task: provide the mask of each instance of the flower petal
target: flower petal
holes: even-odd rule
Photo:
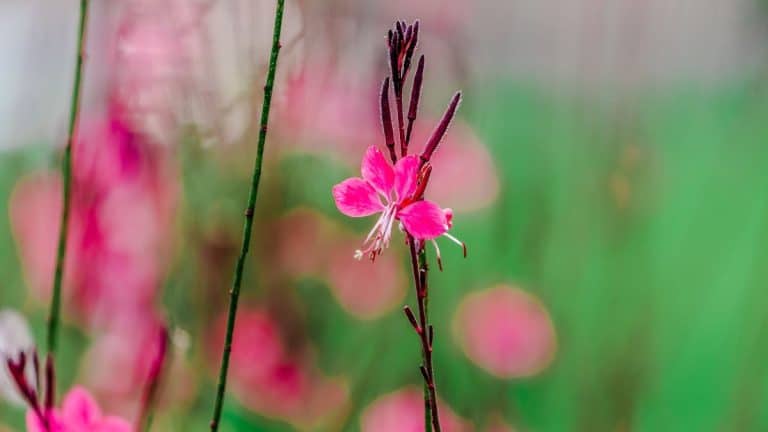
[[[420,162],[418,156],[414,155],[409,155],[399,160],[396,164],[394,170],[394,185],[398,202],[401,202],[412,195],[416,189],[418,177],[418,173]]]
[[[372,186],[364,180],[359,178],[350,178],[334,186],[332,192],[337,208],[344,214],[351,217],[361,217],[368,216],[383,211],[384,207]]]
[[[62,409],[62,415],[67,424],[83,426],[84,427],[95,424],[101,417],[101,412],[99,406],[91,395],[83,387],[75,387],[67,394],[63,402]]]
[[[380,150],[374,146],[370,146],[367,150],[364,156],[361,168],[362,177],[374,187],[381,194],[388,197],[393,187],[394,177],[394,173],[392,168]]]
[[[398,216],[407,231],[417,239],[422,240],[428,240],[436,238],[442,235],[448,231],[448,223],[445,212],[436,204],[425,200],[416,202],[407,206],[399,211]]]

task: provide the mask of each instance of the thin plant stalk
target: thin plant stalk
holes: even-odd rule
[[[417,299],[418,319],[411,317],[413,313],[406,307],[406,313],[412,323],[416,321],[415,328],[422,346],[422,364],[420,370],[424,380],[424,397],[425,431],[441,432],[437,402],[437,398],[432,357],[432,347],[434,332],[432,325],[428,322],[428,285],[427,281],[428,269],[425,250],[423,244],[418,246],[416,241],[412,236],[408,235],[409,250]]]
[[[432,353],[434,331],[428,316],[428,269],[424,245],[408,233],[407,238],[417,300],[418,318],[407,305],[404,309],[406,316],[419,337],[422,354],[422,361],[420,371],[424,379],[424,419],[426,432],[441,432],[438,410]],[[407,116],[408,123],[406,128],[403,98],[404,85],[407,79],[412,58],[418,41],[419,21],[410,26],[401,21],[388,34],[389,59],[392,85],[395,101],[395,111],[402,158],[407,156],[414,121],[416,120],[423,81],[424,67],[424,57],[420,56],[412,86]],[[393,164],[397,158],[393,150],[394,144],[392,120],[388,101],[389,79],[385,79],[381,97],[381,107],[382,121],[386,142]],[[445,131],[448,122],[444,118],[445,127],[435,133],[426,147],[427,151],[420,156],[421,168],[425,167]],[[424,190],[429,177],[429,166],[420,180],[422,184],[413,197],[414,201],[422,199]]]
[[[67,142],[64,150],[62,162],[63,193],[58,242],[53,282],[52,298],[49,312],[47,334],[47,350],[49,354],[55,354],[60,318],[62,281],[66,259],[72,183],[72,153],[73,143],[76,135],[80,106],[83,63],[85,56],[85,37],[88,14],[88,0],[80,0],[80,7],[76,65],[71,100],[69,125]]]
[[[269,64],[264,91],[257,148],[248,202],[245,212],[244,229],[240,253],[235,267],[233,283],[231,289],[226,332],[213,415],[210,425],[211,431],[217,431],[219,426],[225,394],[228,370],[239,297],[245,261],[249,249],[256,201],[261,177],[263,156],[272,97],[279,52],[281,47],[280,38],[284,9],[284,0],[276,0],[276,6],[272,44]]]

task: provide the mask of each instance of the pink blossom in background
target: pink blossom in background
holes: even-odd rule
[[[199,54],[199,37],[196,32],[201,22],[202,7],[195,2],[174,0],[158,2],[142,0],[133,0],[121,3],[114,41],[111,47],[112,71],[111,96],[114,102],[122,107],[120,114],[135,132],[143,134],[153,143],[170,144],[176,139],[179,120],[180,102],[193,83],[193,67]]]
[[[402,264],[396,254],[386,254],[378,257],[375,265],[367,260],[350,260],[351,252],[359,243],[358,239],[347,234],[339,237],[328,252],[327,278],[331,291],[336,299],[345,311],[359,319],[369,320],[378,318],[389,312],[401,304],[406,293],[407,283]]]
[[[556,351],[556,340],[555,331],[548,311],[533,295],[513,286],[500,285],[489,289],[469,294],[462,300],[454,318],[454,334],[463,350],[470,360],[486,371],[500,378],[511,378],[535,375],[547,367],[553,359]]]
[[[152,371],[161,348],[161,337],[164,333],[162,323],[144,311],[137,311],[134,318],[121,319],[111,323],[110,327],[98,332],[83,359],[80,371],[80,380],[90,388],[105,403],[105,407],[111,412],[119,413],[126,418],[137,419],[146,388],[152,376]],[[167,352],[161,378],[164,400],[158,402],[179,402],[190,396],[194,386],[190,370],[179,356],[175,356],[173,352]]]
[[[61,213],[61,182],[55,174],[46,172],[27,175],[19,180],[12,191],[9,202],[10,224],[18,250],[27,284],[37,299],[43,301],[49,298],[52,287],[56,252],[59,230],[57,219],[51,216]],[[68,243],[66,268],[64,274],[64,285],[70,286],[74,276],[74,271],[80,261],[80,250],[75,241]],[[72,209],[70,224],[70,238],[82,238],[82,226],[77,209]],[[63,293],[68,296],[69,291]]]
[[[381,134],[378,118],[378,109],[374,101],[377,93],[378,83],[371,82],[370,85],[357,83],[343,72],[327,65],[313,63],[306,66],[303,72],[289,79],[283,86],[284,97],[276,104],[276,120],[278,133],[284,137],[283,142],[289,145],[290,150],[319,154],[341,159],[348,164],[356,164],[368,144],[378,142]]]
[[[448,133],[433,156],[431,162],[433,169],[427,193],[435,201],[440,202],[458,212],[467,212],[479,210],[488,207],[494,203],[498,196],[500,187],[499,176],[492,157],[485,144],[481,142],[469,126],[458,120],[454,120]],[[412,141],[417,146],[427,141],[432,131],[431,127],[435,122],[428,120],[415,123]]]
[[[291,278],[313,277],[327,281],[332,294],[345,311],[356,318],[367,320],[379,318],[400,304],[404,296],[407,285],[402,265],[394,255],[385,255],[378,258],[375,266],[368,262],[358,262],[350,260],[351,252],[359,243],[359,239],[317,211],[301,208],[289,212],[277,222],[279,241],[276,250],[279,268]]]
[[[375,400],[363,411],[360,421],[362,432],[424,432],[424,401],[422,389],[414,387],[408,387],[379,397]],[[469,432],[474,430],[470,423],[460,418],[438,398],[438,408],[442,430],[446,432]]]
[[[169,255],[172,221],[177,193],[176,176],[164,149],[148,145],[115,116],[90,117],[84,116],[74,150],[73,191],[64,291],[67,299],[65,306],[77,311],[85,323],[100,324],[143,310],[150,311]],[[50,221],[60,210],[60,183],[56,176],[45,173],[19,181],[11,198],[10,207],[12,226],[29,286],[41,300],[47,300],[51,285],[58,230]]]
[[[280,270],[292,278],[298,278],[310,276],[319,277],[327,266],[327,254],[322,252],[330,247],[336,235],[338,228],[324,216],[318,212],[307,208],[300,208],[289,212],[281,217],[276,224],[279,241],[275,251]]]
[[[281,419],[295,424],[307,426],[316,425],[331,416],[345,404],[348,397],[348,389],[345,381],[339,378],[331,378],[324,376],[312,365],[311,358],[305,354],[288,352],[277,324],[266,311],[241,308],[238,314],[230,361],[230,381],[232,390],[239,400],[251,410],[268,417]],[[226,316],[222,316],[217,322],[210,349],[212,365],[217,365],[225,333]]]
[[[28,411],[26,416],[27,432],[133,432],[133,426],[122,418],[103,414],[98,404],[88,391],[81,387],[74,387],[66,394],[60,409],[55,409],[49,418],[50,428],[45,427],[32,410]]]

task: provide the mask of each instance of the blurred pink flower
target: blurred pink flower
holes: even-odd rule
[[[115,117],[83,118],[74,150],[73,187],[67,262],[65,271],[64,292],[69,300],[64,304],[77,310],[91,324],[108,322],[121,315],[131,315],[140,310],[150,310],[168,254],[170,229],[177,194],[175,177],[163,149],[149,146]],[[23,179],[18,183],[10,200],[11,221],[15,239],[19,248],[25,275],[31,288],[41,298],[47,298],[51,285],[58,229],[53,222],[60,211],[60,181],[52,174],[43,174]]]
[[[363,217],[381,213],[378,220],[364,242],[365,249],[356,251],[355,256],[358,260],[367,255],[373,260],[389,245],[395,220],[401,222],[406,231],[419,240],[432,240],[447,233],[451,223],[451,210],[441,208],[433,202],[426,200],[413,201],[419,179],[420,160],[418,156],[411,155],[398,160],[393,169],[384,156],[375,146],[370,146],[364,156],[361,168],[362,178],[349,178],[333,187],[333,195],[337,208],[344,214],[351,217]]]
[[[452,124],[450,133],[446,134],[438,151],[433,154],[431,162],[433,168],[427,192],[435,201],[443,203],[457,212],[475,211],[490,206],[497,199],[500,187],[498,174],[492,158],[487,148],[467,125],[455,119]],[[427,141],[431,133],[430,127],[434,122],[428,121],[416,122],[413,134],[413,143],[422,143]]]
[[[552,322],[546,309],[533,295],[511,286],[501,285],[487,290],[469,294],[462,301],[454,318],[454,333],[466,355],[476,364],[493,375],[502,378],[524,377],[537,374],[548,366],[554,357],[556,349],[556,337]]]
[[[373,97],[377,92],[377,84],[372,82],[370,86],[358,84],[344,72],[325,64],[312,63],[306,66],[304,72],[290,79],[283,88],[284,98],[276,105],[278,130],[285,138],[283,142],[291,145],[290,149],[341,158],[344,163],[354,164],[362,154],[365,144],[375,142],[379,139],[378,113],[374,97],[369,98],[362,96],[368,93]]]
[[[331,291],[343,309],[358,319],[376,319],[401,304],[407,286],[402,266],[397,256],[393,254],[389,254],[378,257],[376,265],[372,265],[368,262],[360,262],[349,259],[349,252],[357,243],[357,239],[346,234],[341,234],[328,252],[327,276]]]
[[[281,217],[277,224],[277,230],[279,237],[279,242],[276,248],[276,257],[281,271],[293,278],[321,275],[326,267],[326,254],[322,252],[330,247],[337,228],[319,212],[305,208],[300,208],[289,212]]]
[[[401,303],[406,285],[402,266],[395,256],[386,255],[378,258],[379,262],[374,266],[367,262],[357,262],[349,260],[349,251],[354,249],[358,243],[357,237],[316,211],[300,208],[289,212],[278,220],[279,241],[276,252],[279,268],[291,278],[311,277],[326,280],[332,294],[345,311],[359,319],[376,319]]]
[[[266,312],[256,309],[241,309],[238,316],[233,342],[230,363],[231,388],[240,400],[249,408],[263,415],[302,425],[315,425],[337,410],[345,403],[348,396],[347,386],[343,380],[324,377],[315,371],[306,355],[288,353],[285,349],[277,324]],[[211,351],[213,364],[217,364],[226,322],[226,317],[222,317],[217,323]]]
[[[150,138],[153,143],[169,144],[175,139],[178,126],[178,101],[191,86],[196,57],[200,50],[198,37],[195,32],[201,19],[202,7],[193,2],[174,0],[160,2],[134,0],[122,3],[114,42],[112,48],[113,79],[110,97],[123,108],[120,113],[124,121],[128,122],[133,130]]]
[[[103,415],[99,406],[87,390],[81,387],[73,387],[65,397],[61,409],[55,409],[49,416],[49,427],[45,426],[35,413],[31,410],[26,413],[27,432],[130,432],[134,430],[130,423],[118,417]]]
[[[153,369],[162,345],[161,335],[164,334],[162,324],[158,319],[143,311],[138,311],[134,318],[125,317],[111,323],[109,327],[98,333],[85,355],[81,365],[80,378],[105,404],[106,408],[127,418],[136,418],[141,408],[142,398],[153,373]],[[163,375],[169,376],[174,375],[174,380],[163,378],[163,393],[166,399],[183,400],[193,385],[184,362],[178,361],[172,354],[166,356],[170,362],[164,366]]]
[[[10,224],[18,247],[24,273],[28,285],[39,299],[47,299],[51,293],[59,227],[57,215],[61,213],[61,181],[52,173],[35,173],[22,178],[15,186],[11,194],[9,202]],[[80,249],[73,240],[68,245],[64,284],[70,286],[74,276],[74,270],[80,261]],[[82,238],[82,228],[77,209],[73,209],[70,221],[70,238]]]
[[[424,402],[422,390],[414,387],[408,387],[382,396],[371,403],[361,414],[361,432],[424,432]],[[473,430],[472,425],[459,417],[438,398],[438,407],[442,429],[446,432],[468,432]]]

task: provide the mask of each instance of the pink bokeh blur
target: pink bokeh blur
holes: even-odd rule
[[[424,402],[422,390],[415,387],[407,387],[381,396],[375,400],[363,411],[360,422],[360,431],[365,432],[424,432]],[[470,432],[474,430],[470,423],[456,415],[446,404],[438,399],[438,408],[442,429],[446,432]]]
[[[540,301],[531,294],[513,286],[499,285],[486,290],[470,293],[462,301],[454,317],[454,334],[465,354],[477,365],[488,372],[500,378],[516,378],[534,375],[545,369],[553,360],[557,345],[554,327],[548,312]]]
[[[348,400],[348,388],[345,378],[325,376],[315,365],[308,347],[301,348],[297,353],[289,350],[277,322],[264,310],[243,308],[239,312],[233,341],[230,368],[230,389],[247,408],[267,417],[281,419],[302,427],[315,427],[333,418]],[[218,366],[217,347],[223,346],[226,318],[222,316],[213,328],[210,338],[212,371]]]

